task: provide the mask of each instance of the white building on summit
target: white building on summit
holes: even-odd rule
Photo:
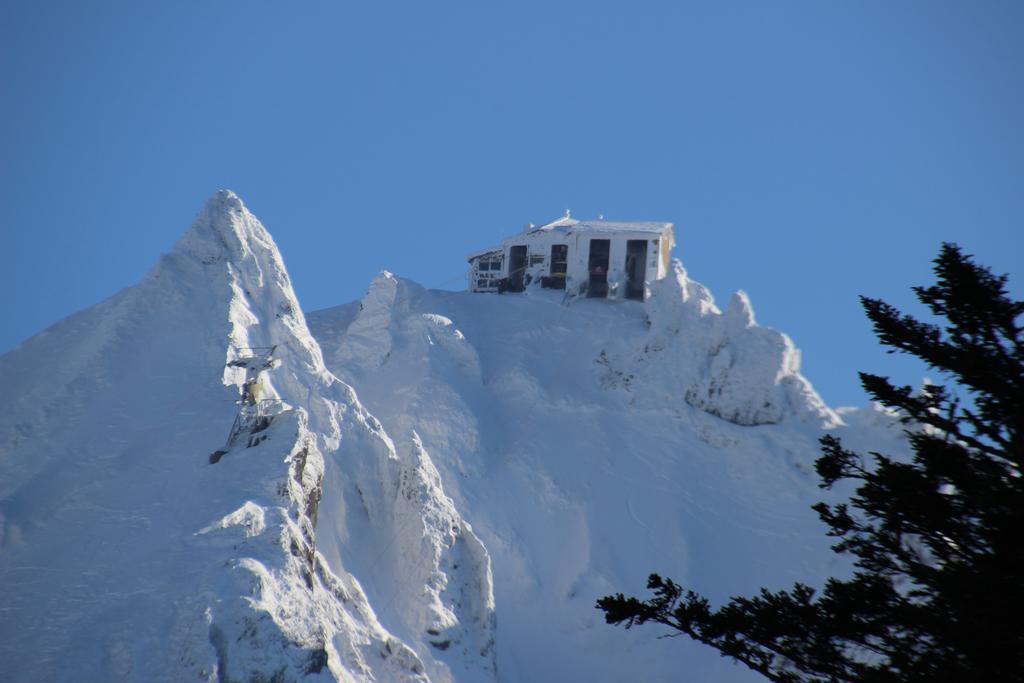
[[[646,283],[664,278],[669,270],[670,252],[674,244],[673,224],[660,222],[632,222],[573,219],[567,212],[565,217],[538,227],[529,225],[519,234],[504,239],[500,246],[477,251],[467,256],[470,265],[469,288],[475,292],[520,292],[533,283],[545,288],[562,289],[573,295],[644,300],[647,294]]]

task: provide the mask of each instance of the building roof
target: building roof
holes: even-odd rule
[[[474,251],[466,255],[467,261],[471,261],[477,258],[490,254],[503,251],[503,246],[500,245]]]
[[[542,233],[554,232],[567,235],[582,233],[599,233],[611,235],[618,233],[630,233],[659,236],[672,231],[674,224],[667,222],[637,221],[611,221],[602,219],[592,220],[578,220],[568,215],[540,226],[529,226],[522,232],[508,237],[503,240],[501,245],[478,250],[470,253],[466,258],[470,261],[493,252],[502,251],[505,245],[510,241]]]
[[[648,221],[638,222],[598,220],[578,220],[567,215],[556,220],[527,231],[529,233],[553,231],[569,234],[581,232],[601,232],[605,233],[630,232],[657,234],[661,234],[673,228],[673,224],[666,222],[654,222]]]

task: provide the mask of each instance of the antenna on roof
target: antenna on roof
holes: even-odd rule
[[[571,210],[568,208],[566,208],[565,213],[565,218],[571,218]]]
[[[604,216],[603,214],[599,214],[598,219],[600,220],[604,220]]]

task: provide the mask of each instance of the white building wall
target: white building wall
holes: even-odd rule
[[[517,235],[502,241],[503,263],[501,277],[509,277],[511,246],[527,245],[527,264],[525,274],[529,276],[531,286],[550,273],[551,247],[556,244],[567,244],[566,291],[573,295],[580,294],[580,287],[589,281],[589,265],[590,243],[592,239],[606,239],[610,240],[608,282],[610,298],[624,298],[626,282],[625,263],[628,240],[645,238],[648,243],[646,277],[647,282],[663,278],[669,273],[669,254],[673,244],[671,228],[665,232],[655,234],[632,231],[587,233],[583,231],[568,234],[558,231],[542,231]],[[471,264],[471,275],[477,275],[476,264]],[[475,289],[475,279],[470,282],[470,289]]]
[[[572,291],[573,295],[579,293],[579,289],[581,284],[588,281],[589,273],[587,268],[589,255],[589,239],[578,234],[572,236],[572,244],[570,245],[569,266],[569,275],[571,279],[567,283],[567,291]]]
[[[625,291],[625,283],[626,277],[624,269],[626,253],[627,238],[612,238],[610,246],[608,280],[608,298],[622,298]]]
[[[658,249],[654,251],[657,255],[656,269],[657,275],[656,279],[662,279],[668,276],[669,270],[669,266],[671,259],[670,255],[673,245],[673,240],[666,238],[659,239]]]

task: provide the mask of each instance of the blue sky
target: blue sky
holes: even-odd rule
[[[998,2],[544,2],[102,2],[5,0],[0,7],[0,290],[5,322],[0,328],[0,353],[63,317],[138,281],[187,226],[205,199],[218,188],[234,189],[274,234],[307,311],[356,299],[380,268],[434,287],[462,288],[465,253],[572,209],[575,216],[674,221],[679,255],[693,277],[708,285],[723,306],[736,288],[748,291],[760,322],[788,333],[804,352],[804,371],[831,405],[864,403],[854,372],[866,369],[916,383],[922,370],[880,351],[855,299],[865,293],[913,310],[909,286],[930,282],[930,263],[942,240],[956,241],[998,272],[1008,272],[1019,298],[1024,260],[1024,2]]]

